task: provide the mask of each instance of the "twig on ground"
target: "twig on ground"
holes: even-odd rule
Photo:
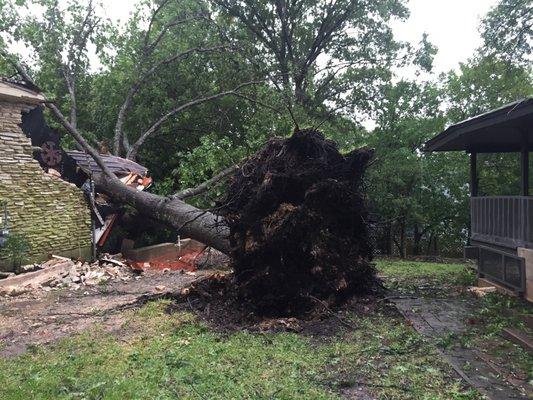
[[[398,389],[406,392],[410,392],[414,391],[411,388],[399,385],[391,384],[377,384],[369,383],[362,381],[356,381],[355,384],[364,386],[380,388],[387,388]]]
[[[307,297],[318,303],[322,305],[327,313],[334,317],[343,325],[353,330],[357,329],[355,326],[339,316],[338,314],[331,310],[327,304],[323,301],[311,295],[308,295]]]

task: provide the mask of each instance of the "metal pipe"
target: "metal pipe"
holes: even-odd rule
[[[91,214],[91,225],[92,247],[92,261],[96,260],[97,252],[96,234],[95,229],[96,229],[95,218],[96,217]],[[95,188],[93,179],[92,180],[92,177],[89,178],[90,182],[90,204],[95,202],[93,200],[95,197]],[[93,208],[96,210],[96,207]]]
[[[9,217],[7,207],[7,202],[5,201],[2,203],[3,207],[2,230],[1,228],[0,232],[0,247],[3,247],[5,244],[9,235],[8,219]]]

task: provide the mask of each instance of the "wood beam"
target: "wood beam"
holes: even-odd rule
[[[471,197],[476,197],[478,194],[478,184],[477,163],[477,153],[471,151],[470,156],[470,191]]]
[[[521,152],[521,196],[529,196],[529,152],[526,140],[524,141]],[[527,141],[527,136],[526,139]]]

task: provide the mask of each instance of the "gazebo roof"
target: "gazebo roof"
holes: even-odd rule
[[[522,148],[522,144],[526,142],[529,151],[533,151],[533,96],[460,122],[451,126],[425,144],[424,150],[429,152],[434,151],[496,152],[519,152]]]

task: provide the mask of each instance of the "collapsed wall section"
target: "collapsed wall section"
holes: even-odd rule
[[[56,176],[46,173],[33,157],[31,142],[20,129],[22,113],[28,111],[34,107],[25,104],[0,101],[0,202],[6,202],[9,216],[8,223],[9,233],[21,235],[27,239],[31,247],[26,261],[36,262],[46,258],[50,253],[74,257],[88,258],[91,253],[91,215],[82,191],[73,184],[67,182]],[[10,263],[3,260],[4,268]]]

